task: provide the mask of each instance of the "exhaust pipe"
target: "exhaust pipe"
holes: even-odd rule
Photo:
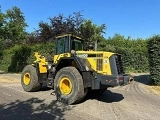
[[[133,81],[134,83],[134,81],[133,77],[130,77],[128,81],[128,84],[131,84]]]
[[[129,74],[124,74],[126,75],[123,75],[124,80],[123,78],[123,84],[121,85],[126,85],[130,84],[134,82],[134,80],[133,76]]]

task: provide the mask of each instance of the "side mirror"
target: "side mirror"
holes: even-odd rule
[[[87,51],[93,51],[94,50],[94,46],[90,44],[87,48]]]

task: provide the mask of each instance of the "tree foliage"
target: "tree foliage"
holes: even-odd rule
[[[62,14],[60,14],[57,16],[55,16],[51,18],[49,18],[50,22],[48,23],[42,21],[39,23],[39,27],[38,30],[37,30],[29,35],[28,40],[28,42],[32,43],[33,42],[48,42],[50,39],[62,34],[66,34],[68,33],[76,35],[79,35],[80,31],[79,33],[79,27],[82,23],[84,20],[84,19],[81,14],[81,12],[79,12],[75,13],[77,12],[73,13],[73,15],[68,15],[70,16],[66,17]]]
[[[4,13],[0,12],[0,38],[5,42],[8,44],[12,44],[12,45],[16,44],[20,44],[23,43],[26,38],[25,26],[26,28],[27,24],[25,22],[25,18],[23,14],[20,9],[21,8],[16,7],[12,7],[12,9],[10,9],[6,10],[6,13]]]
[[[105,33],[106,26],[104,25],[106,24],[103,24],[99,26],[95,24],[93,24],[91,20],[85,20],[81,25],[79,29],[80,29],[80,33],[83,39],[87,40],[87,41],[91,42],[98,41],[96,40],[100,41],[104,39],[102,34]]]
[[[1,11],[0,9],[0,38],[1,40],[4,39],[5,35],[5,30],[4,26],[5,22],[5,16]]]
[[[5,15],[1,12],[1,8],[0,11],[0,59],[2,59],[4,46],[4,41],[5,31],[4,27],[5,19]]]
[[[76,35],[80,34],[79,33],[79,26],[83,23],[84,19],[81,14],[81,12],[79,12],[75,13],[77,12],[73,13],[73,15],[69,15],[68,17],[64,17],[61,13],[60,15],[56,17],[56,16],[52,18],[50,18],[51,25],[54,35],[57,35],[69,33]]]
[[[93,24],[91,20],[85,20],[81,14],[81,12],[76,12],[72,14],[74,15],[68,15],[70,16],[66,17],[62,14],[57,15],[59,16],[54,16],[53,18],[49,18],[50,22],[51,23],[47,23],[42,21],[39,23],[39,29],[34,32],[30,34],[29,35],[28,40],[30,43],[34,43],[34,41],[39,42],[39,41],[44,42],[46,42],[52,38],[53,38],[56,36],[63,34],[71,34],[76,35],[83,38],[84,39],[88,42],[93,42],[97,40],[99,41],[104,40],[103,35],[101,34],[105,33],[104,31],[106,27],[105,24],[103,24],[99,26],[95,24]]]

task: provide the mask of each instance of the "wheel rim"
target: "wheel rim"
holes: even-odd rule
[[[24,82],[25,85],[29,85],[30,81],[31,81],[30,76],[30,74],[29,73],[25,73],[23,78]]]
[[[61,93],[65,95],[67,95],[71,93],[72,89],[72,84],[69,78],[65,77],[63,77],[60,81],[60,85],[59,85]]]

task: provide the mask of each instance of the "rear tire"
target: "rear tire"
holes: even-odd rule
[[[25,66],[22,72],[21,77],[21,84],[24,90],[28,92],[36,91],[40,89],[40,83],[38,82],[38,78],[36,70],[36,68],[31,65],[26,65],[28,66]]]
[[[83,99],[86,94],[84,90],[83,80],[81,75],[78,70],[74,67],[65,67],[58,71],[58,72],[55,78],[54,83],[54,88],[57,99],[59,101],[65,104],[72,104],[78,102]],[[68,87],[65,87],[66,86]]]

